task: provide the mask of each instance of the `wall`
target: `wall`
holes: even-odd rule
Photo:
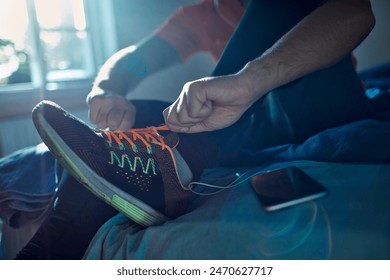
[[[42,142],[36,130],[32,120],[30,116],[23,116],[21,117],[17,117],[10,119],[4,120],[0,120],[0,156],[10,155],[13,152],[25,147],[36,145]],[[79,118],[85,120],[83,121],[88,121],[87,116],[87,111],[83,109],[71,109],[70,112]]]

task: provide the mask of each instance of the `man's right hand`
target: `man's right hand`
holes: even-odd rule
[[[109,128],[111,130],[119,130],[126,131],[130,129],[134,126],[135,120],[136,109],[134,105],[122,96],[109,94],[97,94],[91,95],[87,98],[87,102],[89,107],[89,120],[100,128],[103,129]]]

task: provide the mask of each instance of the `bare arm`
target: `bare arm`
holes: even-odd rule
[[[260,96],[272,89],[301,77],[307,74],[334,64],[347,54],[351,52],[369,33],[375,24],[375,19],[372,13],[369,0],[329,0],[306,17],[284,36],[259,58],[247,64],[243,71],[248,77],[251,87],[251,91],[256,92]]]
[[[134,124],[136,113],[136,109],[134,105],[125,98],[128,91],[133,89],[145,78],[173,64],[180,62],[179,55],[175,49],[164,40],[156,36],[151,36],[137,45],[130,46],[119,51],[106,61],[101,68],[91,91],[87,97],[87,103],[89,107],[89,118],[91,122],[102,128],[126,130],[130,129]]]
[[[368,35],[375,23],[369,0],[329,0],[302,20],[292,29],[280,39],[268,50],[258,58],[250,62],[237,74],[228,76],[207,78],[191,82],[186,84],[177,100],[163,112],[167,125],[174,131],[190,133],[215,130],[229,126],[239,119],[244,112],[256,101],[271,90],[310,73],[334,64],[351,51]]]
[[[128,130],[133,126],[136,116],[136,108],[125,97],[128,92],[133,89],[145,78],[173,64],[187,60],[193,54],[200,51],[207,51],[217,60],[235,28],[230,24],[238,22],[244,10],[239,1],[233,1],[225,2],[224,9],[229,16],[229,23],[216,12],[213,1],[204,0],[195,4],[187,5],[179,9],[160,26],[150,37],[136,45],[121,50],[115,54],[103,65],[87,98],[89,109],[89,117],[91,122],[96,124],[101,128]]]

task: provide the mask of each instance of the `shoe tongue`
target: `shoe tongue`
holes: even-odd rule
[[[158,134],[163,138],[165,145],[171,148],[175,148],[179,143],[179,139],[178,134],[170,131],[158,131]],[[115,140],[113,136],[111,140],[111,145],[109,144],[110,142],[107,136],[101,131],[99,132],[98,130],[94,132],[97,134],[105,140],[106,144],[107,145],[111,148],[115,149],[117,148],[122,149],[131,149],[132,147],[130,143],[125,139],[121,137],[122,146],[123,144],[122,148],[121,148],[115,143]],[[134,142],[137,147],[142,149],[142,148],[146,147],[139,138],[135,139],[134,140],[134,135],[130,132],[123,132],[126,136]],[[140,136],[147,142],[151,141],[150,140],[142,134],[144,133],[140,133]],[[158,140],[158,136],[154,134],[155,135],[151,134]],[[157,142],[156,144],[160,145],[162,144]],[[153,143],[154,141],[153,140],[149,143]]]
[[[159,130],[156,132],[159,134],[157,135],[153,133],[151,134],[157,139],[158,139],[158,135],[163,138],[165,145],[171,148],[175,148],[178,144],[179,142],[179,138],[178,134],[169,130]]]

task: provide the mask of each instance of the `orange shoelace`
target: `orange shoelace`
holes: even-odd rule
[[[169,131],[169,128],[165,125],[157,127],[152,126],[144,128],[135,129],[131,129],[127,131],[121,131],[117,130],[113,131],[103,130],[108,139],[110,145],[114,140],[121,149],[126,149],[122,141],[122,140],[126,140],[130,144],[132,148],[136,153],[137,147],[134,142],[138,139],[149,149],[151,148],[150,142],[155,143],[161,145],[162,150],[166,148],[166,145],[164,139],[158,132],[161,131]]]

